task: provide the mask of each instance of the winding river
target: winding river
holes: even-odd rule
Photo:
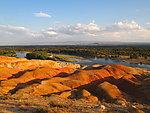
[[[147,68],[149,68],[150,70],[150,65],[144,64],[138,64],[126,62],[115,60],[103,58],[96,58],[92,59],[94,58],[84,60],[73,58],[69,58],[75,60],[78,62],[71,62],[73,63],[77,63],[81,65],[93,65],[97,64],[101,65],[114,64],[118,64],[125,65],[131,67]],[[26,53],[20,52],[15,53],[18,55],[15,57],[21,58],[25,58],[26,57]]]

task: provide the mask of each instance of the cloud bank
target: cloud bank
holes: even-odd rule
[[[31,30],[27,28],[17,26],[5,25],[0,25],[0,43],[1,45],[14,44],[42,44],[53,42],[75,41],[120,41],[124,41],[128,42],[132,41],[137,42],[150,42],[150,30],[143,27],[138,24],[134,21],[128,22],[117,22],[113,24],[108,25],[104,27],[101,27],[97,25],[95,21],[93,21],[88,24],[80,24],[80,23],[73,25],[60,25],[56,27],[50,27],[44,30],[42,30],[39,32],[34,32]]]
[[[144,24],[150,25],[150,22],[148,22]]]

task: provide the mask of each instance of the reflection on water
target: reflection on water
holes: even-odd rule
[[[25,58],[26,57],[26,53],[20,52],[16,52],[17,56],[15,57],[20,58]]]
[[[133,67],[148,68],[150,68],[150,65],[142,64],[138,64],[126,62],[115,60],[110,59],[106,58],[96,58],[83,60],[81,59],[71,58],[70,59],[78,61],[76,62],[71,62],[73,63],[77,63],[83,65],[93,65],[97,64],[101,65],[116,64],[127,65],[125,66]],[[16,53],[18,58],[25,58],[26,57],[26,53],[16,52],[18,53]]]

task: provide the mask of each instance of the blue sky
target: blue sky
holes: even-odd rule
[[[72,41],[129,41],[135,41],[139,42],[144,41],[150,41],[150,37],[148,37],[149,33],[150,25],[150,0],[0,0],[0,44],[19,44],[55,42]],[[11,40],[11,42],[6,40]]]

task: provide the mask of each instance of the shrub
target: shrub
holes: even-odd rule
[[[49,56],[47,52],[43,51],[35,51],[31,53],[27,53],[26,58],[31,59],[40,59],[44,60],[48,59]]]

